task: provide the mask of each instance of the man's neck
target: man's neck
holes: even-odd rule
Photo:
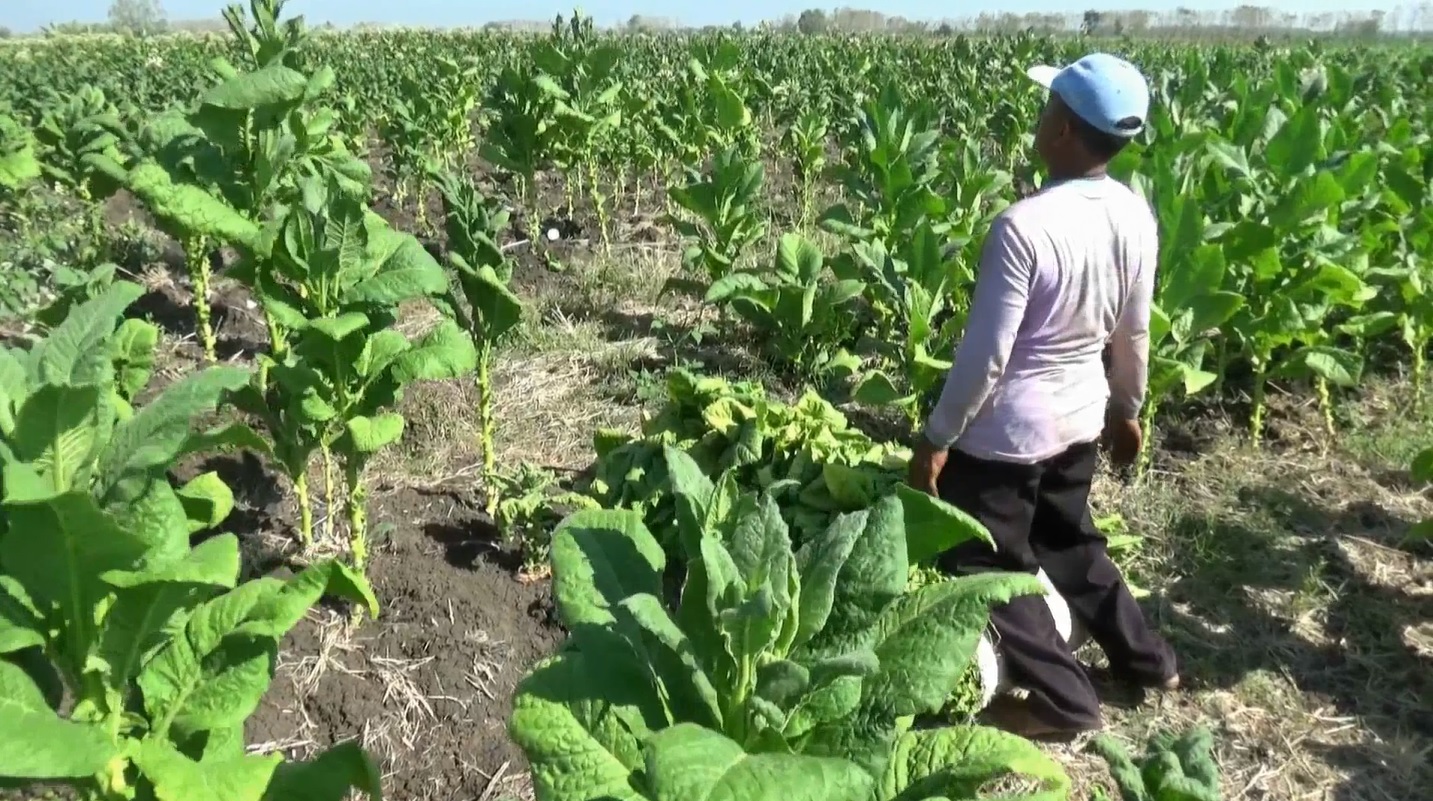
[[[1075,180],[1101,178],[1107,177],[1107,165],[1102,164],[1088,167],[1056,170],[1052,168],[1049,177],[1051,182],[1062,182]]]

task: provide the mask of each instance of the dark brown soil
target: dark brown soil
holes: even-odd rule
[[[386,799],[481,798],[497,772],[517,780],[527,764],[505,733],[512,690],[535,661],[553,652],[564,635],[550,620],[550,596],[547,582],[521,583],[513,577],[510,556],[494,545],[491,524],[465,497],[404,489],[370,503],[371,526],[389,533],[369,566],[368,575],[382,606],[379,618],[345,631],[343,616],[328,610],[315,611],[282,645],[284,657],[270,691],[246,729],[251,745],[286,744],[300,753],[357,737],[382,763]]]

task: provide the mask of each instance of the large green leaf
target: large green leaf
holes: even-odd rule
[[[903,716],[939,711],[973,657],[980,636],[989,625],[989,607],[1010,601],[1013,597],[1044,594],[1043,586],[1035,576],[1022,573],[987,573],[936,582],[904,595],[884,609],[869,630],[863,645],[874,650],[881,663],[877,673],[866,680],[867,708],[873,714]]]
[[[475,312],[482,328],[481,335],[486,341],[494,341],[520,323],[523,304],[490,266],[485,265],[475,269],[470,267],[458,270],[459,283],[468,302]]]
[[[218,592],[233,588],[239,575],[240,563],[238,538],[226,533],[200,543],[181,560],[138,570],[116,570],[105,573],[102,579],[114,589],[115,600],[106,617],[100,643],[100,655],[110,666],[112,681],[125,683],[138,672],[139,665],[167,640],[166,632],[181,613]]]
[[[896,489],[903,508],[908,557],[910,564],[925,564],[947,550],[969,540],[980,540],[994,546],[988,530],[977,520],[956,507],[926,492],[901,484]]]
[[[869,628],[889,605],[905,590],[909,570],[902,504],[896,495],[888,495],[867,512],[854,513],[849,521],[839,517],[823,537],[832,536],[843,542],[849,535],[847,527],[859,527],[847,557],[841,565],[831,593],[830,611],[824,625],[807,645],[811,655],[834,655],[858,648],[867,641]],[[808,568],[803,566],[802,577],[804,595]]]
[[[197,762],[184,755],[162,738],[149,737],[142,741],[136,761],[145,778],[153,785],[155,797],[160,801],[194,801],[201,798],[210,801],[260,801],[282,759],[281,753],[262,756],[242,755],[224,760],[214,759]]]
[[[169,387],[155,399],[141,408],[133,417],[117,426],[100,461],[101,486],[105,491],[113,487],[130,475],[169,466],[183,449],[196,417],[214,410],[226,393],[238,389],[249,382],[250,371],[244,368],[216,366],[189,375]]]
[[[356,742],[350,741],[335,746],[313,759],[300,762],[284,762],[277,767],[263,796],[263,801],[346,801],[352,789],[360,790],[373,801],[382,801],[381,771],[370,756]]]
[[[87,488],[87,481],[93,462],[101,450],[113,419],[113,408],[107,404],[105,391],[99,385],[73,386],[46,383],[27,398],[16,419],[15,434],[11,446],[14,459],[29,463],[36,470],[48,477],[48,485],[58,492],[77,487]]]
[[[60,325],[50,331],[47,337],[31,350],[31,359],[36,368],[37,383],[70,386],[102,384],[113,369],[108,350],[102,345],[113,333],[123,312],[143,294],[144,290],[140,285],[130,282],[118,282],[109,286],[97,296],[75,308]]]
[[[461,330],[453,320],[445,319],[409,349],[395,357],[395,375],[401,383],[417,380],[442,380],[458,377],[472,372],[477,366],[478,353],[472,339]]]
[[[1071,783],[1059,764],[1028,740],[992,728],[959,726],[955,727],[907,732],[898,739],[874,797],[878,801],[923,801],[932,797],[975,798],[992,781],[1008,776],[1018,776],[1032,781],[1038,789],[1018,795],[1002,795],[1013,801],[1065,801]]]
[[[254,71],[241,73],[204,93],[201,98],[202,104],[235,111],[243,111],[294,102],[303,97],[309,79],[304,74],[280,64],[272,64]]]
[[[638,759],[648,723],[657,727],[663,723],[657,713],[642,714],[643,708],[650,709],[656,692],[641,673],[634,671],[625,677],[609,671],[616,662],[602,654],[590,659],[579,653],[564,653],[537,666],[520,684],[515,694],[509,732],[531,765],[532,780],[539,799],[553,801],[648,801],[633,787],[633,772],[641,766]]]
[[[693,724],[679,724],[653,735],[648,743],[646,784],[653,801],[867,801],[872,791],[873,779],[853,763],[839,759],[780,754],[747,754],[739,744],[718,733]]]
[[[636,512],[607,510],[583,510],[567,517],[553,533],[551,547],[554,600],[565,625],[570,629],[586,626],[602,626],[615,622],[613,608],[625,598],[640,594],[659,596],[661,592],[660,576],[665,564],[665,555]]]
[[[90,494],[77,491],[29,502],[9,500],[3,505],[11,532],[24,532],[24,536],[9,535],[0,538],[0,572],[18,581],[37,608],[54,608],[65,625],[56,648],[74,671],[81,669],[97,634],[96,607],[110,590],[100,577],[109,571],[135,568],[145,551],[144,543],[100,511]],[[15,465],[5,466],[5,485],[11,489]]]
[[[10,662],[0,658],[0,776],[32,780],[85,778],[100,773],[112,761],[120,758],[119,749],[110,739],[104,726],[63,720],[46,704],[43,694],[26,672]]]
[[[182,629],[147,663],[138,678],[148,712],[153,719],[170,723],[181,732],[190,733],[232,726],[243,722],[257,707],[270,681],[279,641],[326,592],[377,608],[367,581],[339,563],[331,561],[315,564],[285,583],[269,577],[251,581],[195,607]]]

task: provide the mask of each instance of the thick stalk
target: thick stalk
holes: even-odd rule
[[[194,299],[200,337],[205,359],[211,362],[215,361],[215,339],[212,328],[209,301],[209,294],[211,271],[207,251],[207,240],[203,237],[196,237],[185,242],[185,253],[186,263],[194,289]]]
[[[605,253],[610,253],[609,224],[606,205],[598,187],[598,174],[596,162],[588,159],[587,164],[588,177],[587,184],[590,199],[598,219],[601,241]]]
[[[484,488],[487,496],[485,510],[491,518],[495,515],[499,500],[499,493],[497,487],[495,459],[495,422],[493,418],[490,368],[491,356],[491,344],[483,343],[480,348],[477,369],[477,383],[479,392],[480,447],[482,454]]]
[[[1153,400],[1149,400],[1141,412],[1141,449],[1136,463],[1135,476],[1136,480],[1142,480],[1147,471],[1152,458],[1153,442],[1153,422],[1157,409],[1157,403]]]
[[[361,572],[365,570],[368,557],[368,551],[366,535],[366,491],[361,482],[362,467],[356,459],[345,458],[344,465],[347,488],[346,502],[349,526],[349,542],[354,568]]]
[[[270,340],[270,358],[276,362],[282,359],[285,349],[281,330],[278,322],[266,306],[263,310],[266,326]],[[267,393],[267,387],[269,364],[261,359],[257,376],[258,388],[261,394]]]
[[[1326,431],[1331,436],[1336,435],[1336,430],[1330,388],[1327,379],[1322,376],[1316,376],[1314,381],[1319,407],[1323,417]]]
[[[334,502],[334,475],[332,455],[329,443],[325,441],[321,446],[321,453],[324,482],[325,536],[325,541],[331,541],[333,536]]]
[[[1415,414],[1421,415],[1424,409],[1425,397],[1425,387],[1424,387],[1426,367],[1425,353],[1427,345],[1427,339],[1421,339],[1413,344],[1412,353],[1413,405]]]
[[[1259,366],[1255,366],[1252,406],[1249,428],[1252,446],[1257,449],[1261,446],[1264,427],[1264,422],[1266,395],[1266,372],[1260,361]]]
[[[301,472],[294,480],[294,485],[300,512],[300,525],[299,536],[301,544],[306,549],[313,544],[313,526],[311,501],[309,493],[308,480],[306,472]]]
[[[518,193],[520,202],[527,212],[527,233],[531,243],[531,247],[535,249],[540,241],[540,234],[541,222],[538,217],[536,193],[533,176],[519,176],[518,181]]]

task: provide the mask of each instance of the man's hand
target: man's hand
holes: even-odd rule
[[[938,495],[937,488],[937,480],[946,462],[948,453],[945,449],[939,448],[930,442],[923,434],[919,434],[909,464],[909,473],[907,482],[912,488],[929,493],[934,496]]]
[[[1108,449],[1111,461],[1116,467],[1125,468],[1134,464],[1142,448],[1142,428],[1138,419],[1125,419],[1119,415],[1107,414],[1103,437],[1104,446]]]

